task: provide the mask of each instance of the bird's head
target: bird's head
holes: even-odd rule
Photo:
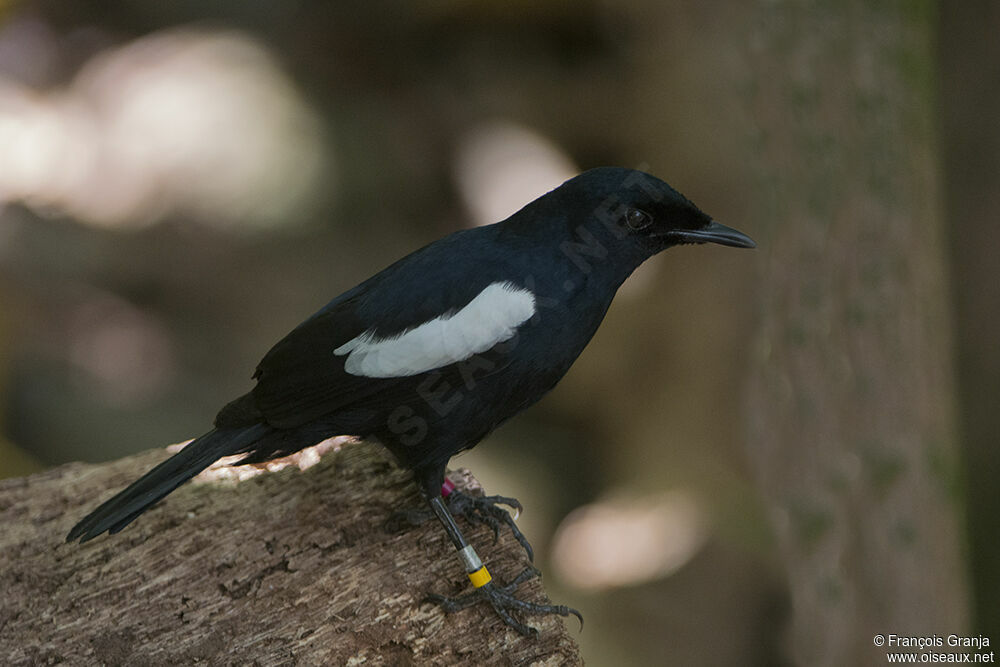
[[[618,250],[633,253],[644,259],[674,245],[710,243],[751,249],[757,245],[749,236],[715,221],[666,183],[642,171],[613,167],[602,167],[589,170],[568,181],[552,192],[562,209],[576,211],[569,221],[572,235],[592,238],[597,242],[610,244]]]

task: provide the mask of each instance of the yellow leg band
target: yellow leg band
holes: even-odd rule
[[[490,582],[492,578],[486,567],[482,566],[479,570],[468,574],[468,576],[472,584],[477,588],[481,587]]]

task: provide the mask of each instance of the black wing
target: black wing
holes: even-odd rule
[[[357,287],[338,297],[279,341],[260,362],[254,376],[258,383],[250,393],[256,407],[267,423],[278,428],[294,428],[378,394],[387,395],[390,389],[413,376],[380,378],[351,375],[344,370],[345,356],[334,355],[334,350],[366,331],[385,337],[401,333],[442,315],[462,308],[499,276],[497,264],[460,255],[470,269],[466,276],[455,268],[455,244],[467,235],[484,232],[487,227],[455,233],[406,257]]]
[[[378,379],[351,375],[344,370],[345,357],[333,354],[337,347],[363,333],[367,328],[356,315],[356,300],[349,299],[332,304],[298,326],[274,346],[258,364],[254,377],[258,383],[251,392],[255,406],[269,424],[278,428],[293,428],[309,422],[359,400],[392,384],[398,378]]]

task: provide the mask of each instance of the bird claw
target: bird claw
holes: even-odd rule
[[[533,550],[529,542],[517,526],[511,514],[498,505],[505,505],[515,510],[517,516],[524,507],[514,498],[499,496],[472,496],[456,490],[447,497],[448,509],[454,515],[461,515],[471,523],[485,524],[493,531],[495,543],[499,538],[501,525],[507,525],[515,538],[527,553],[529,561],[533,561]],[[408,527],[414,527],[436,517],[429,509],[410,509],[394,511],[385,522],[383,527],[390,532],[398,532]]]
[[[527,553],[529,560],[533,562],[533,550],[529,542],[517,526],[511,514],[498,505],[505,505],[515,510],[517,516],[523,508],[519,501],[514,498],[499,496],[471,496],[456,490],[448,498],[449,509],[453,515],[462,515],[471,523],[482,523],[491,528],[494,534],[494,542],[498,541],[501,524],[507,525],[515,538]]]
[[[578,610],[562,605],[539,604],[522,600],[514,596],[514,591],[522,583],[541,574],[531,566],[520,573],[515,579],[505,586],[500,586],[491,581],[470,592],[453,598],[437,594],[428,594],[423,601],[438,604],[446,614],[462,610],[486,600],[505,624],[525,636],[538,636],[538,630],[519,621],[511,612],[514,611],[531,614],[557,614],[564,617],[575,615],[583,627],[583,618]]]

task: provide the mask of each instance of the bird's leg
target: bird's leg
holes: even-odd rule
[[[451,481],[445,478],[441,488],[441,496],[448,500],[448,508],[452,516],[459,515],[464,517],[471,523],[483,523],[490,527],[494,534],[494,543],[498,540],[501,525],[507,525],[526,552],[530,561],[533,561],[533,550],[527,539],[519,529],[514,520],[523,508],[518,499],[501,496],[476,496],[460,492]],[[386,522],[386,528],[394,532],[401,529],[404,525],[413,526],[421,525],[436,515],[424,509],[397,510]],[[515,510],[514,517],[500,505],[505,505]]]
[[[528,602],[515,597],[514,592],[518,585],[540,573],[531,567],[525,569],[510,583],[504,586],[494,583],[491,575],[472,546],[466,541],[440,495],[436,495],[428,499],[432,510],[441,523],[457,550],[474,590],[461,596],[453,598],[430,593],[425,600],[439,605],[447,613],[461,610],[486,600],[505,624],[513,628],[523,635],[537,634],[537,630],[517,620],[511,612],[515,610],[524,613],[574,615],[583,623],[582,617],[577,610],[561,605],[551,605]]]
[[[522,511],[523,507],[517,499],[498,495],[492,496],[474,496],[466,494],[456,489],[447,478],[442,488],[442,495],[448,499],[449,510],[454,514],[463,516],[472,523],[483,523],[490,527],[494,534],[494,542],[498,541],[501,524],[506,524],[528,555],[529,561],[533,561],[533,549],[528,541],[516,524],[514,519]],[[505,505],[515,510],[515,517],[511,516],[510,512],[499,505]]]

